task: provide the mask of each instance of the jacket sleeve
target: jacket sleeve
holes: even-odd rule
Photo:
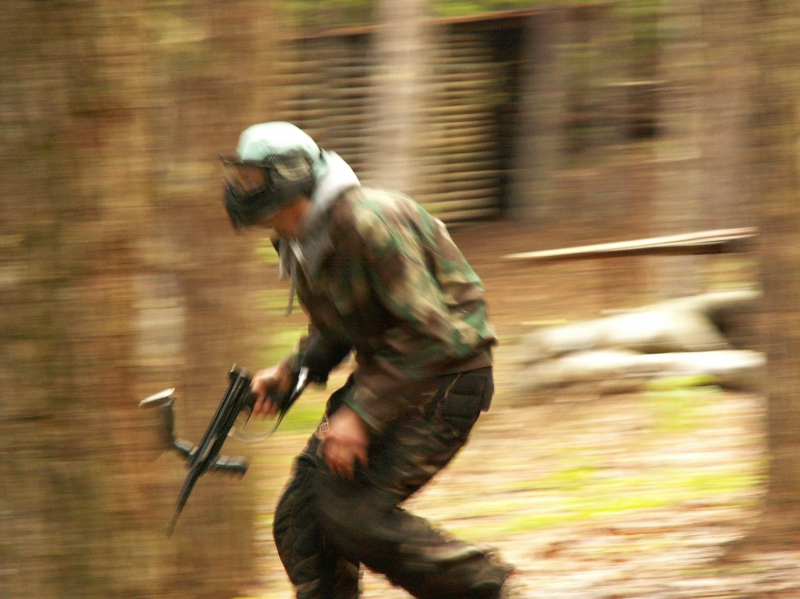
[[[347,356],[352,348],[350,344],[322,333],[313,323],[308,326],[308,335],[301,338],[297,351],[287,360],[293,372],[297,372],[302,367],[309,367],[309,380],[316,383],[325,383],[328,378],[330,371],[340,364]]]

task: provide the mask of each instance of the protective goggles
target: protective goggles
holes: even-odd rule
[[[242,160],[238,157],[221,156],[226,184],[225,197],[225,205],[234,228],[239,229],[257,224],[272,217],[306,188],[313,185],[313,178],[311,160],[304,154],[272,155],[260,161]]]

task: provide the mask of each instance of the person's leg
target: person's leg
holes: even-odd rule
[[[465,443],[491,384],[491,374],[487,369],[445,379],[430,409],[397,423],[371,446],[368,467],[359,469],[353,481],[334,476],[319,457],[313,477],[315,513],[325,534],[349,561],[363,563],[372,570],[385,574],[390,581],[422,599],[495,599],[511,569],[495,560],[488,549],[460,541],[433,527],[425,520],[397,506],[430,480],[432,476],[447,464]]]
[[[326,543],[312,509],[309,482],[315,463],[304,453],[296,459],[294,475],[287,486],[279,502],[274,515],[273,533],[279,556],[293,585],[298,599],[355,599],[359,594],[359,565],[341,558],[332,544]]]

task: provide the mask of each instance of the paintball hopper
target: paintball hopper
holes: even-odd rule
[[[154,444],[159,454],[173,449],[176,438],[174,434],[174,425],[175,419],[172,407],[174,403],[174,388],[170,388],[150,396],[139,403],[139,407],[148,409],[148,416],[155,421],[152,429]]]
[[[152,412],[157,417],[154,430],[156,437],[156,449],[161,453],[173,450],[185,459],[189,459],[195,454],[197,447],[189,441],[177,437],[174,431],[175,425],[175,419],[173,407],[175,400],[173,396],[175,389],[169,388],[150,396],[140,402],[139,406]],[[231,457],[222,455],[210,466],[210,470],[226,472],[243,476],[247,471],[249,463],[245,457]]]

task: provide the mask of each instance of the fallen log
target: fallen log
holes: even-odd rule
[[[520,374],[519,387],[526,395],[540,393],[582,384],[585,392],[587,383],[595,384],[595,392],[605,394],[623,391],[627,392],[643,389],[649,381],[671,377],[700,377],[707,382],[726,388],[753,391],[759,389],[766,361],[762,353],[749,350],[721,350],[702,352],[675,352],[655,354],[646,354],[625,350],[607,349],[572,353],[564,356],[540,362],[527,368]]]
[[[600,394],[636,391],[644,389],[649,381],[671,376],[694,377],[728,388],[758,390],[766,357],[760,352],[732,348],[722,325],[735,314],[753,310],[761,296],[759,292],[751,290],[730,290],[668,300],[610,316],[537,329],[521,338],[517,363],[520,367],[519,388],[527,396],[546,396],[554,390],[567,389]]]

